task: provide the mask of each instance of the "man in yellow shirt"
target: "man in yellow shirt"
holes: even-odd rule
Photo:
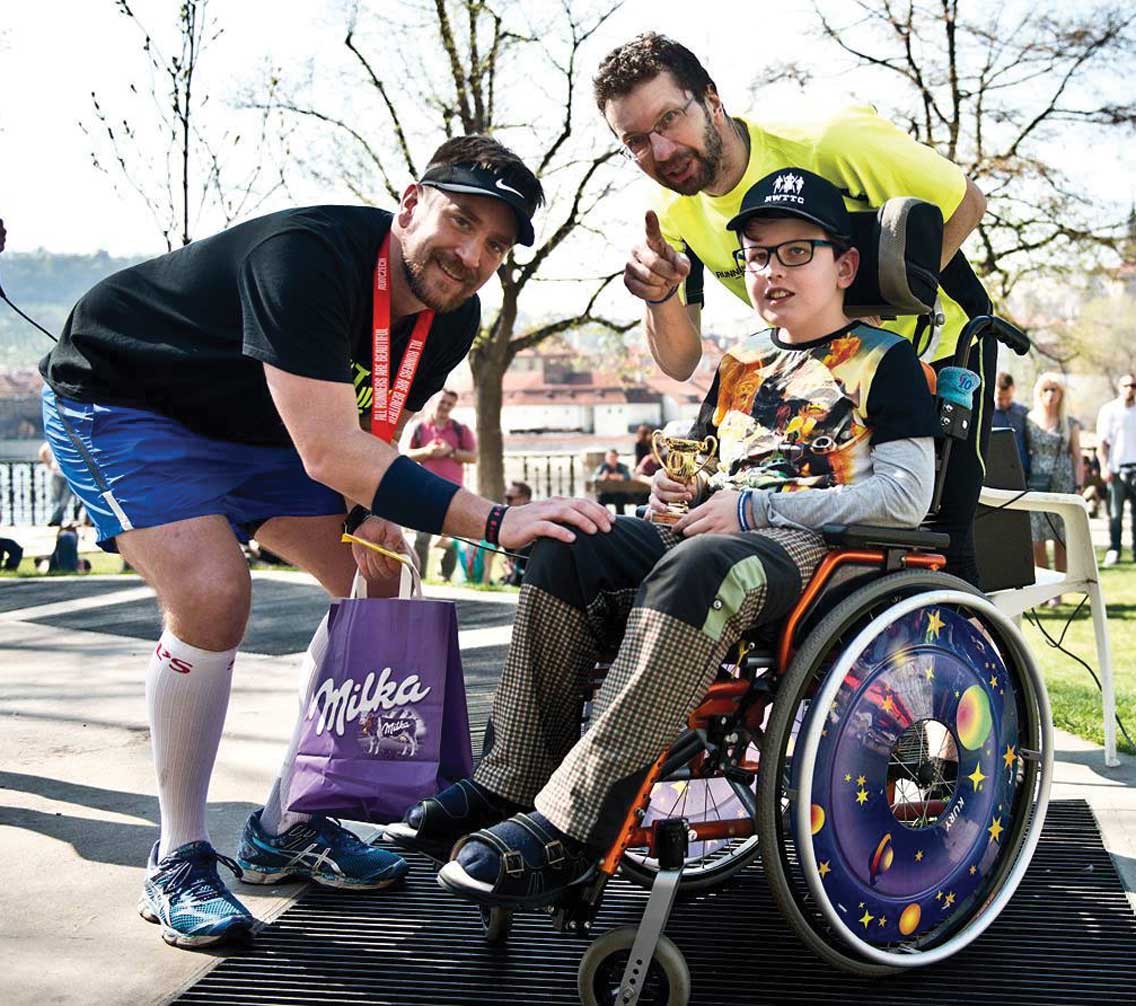
[[[713,273],[724,286],[748,304],[743,276],[732,256],[737,242],[725,223],[738,212],[743,195],[756,180],[783,167],[802,166],[833,182],[842,192],[849,211],[875,209],[890,197],[913,196],[938,205],[945,221],[941,263],[951,271],[970,272],[956,254],[985,211],[985,197],[957,166],[865,107],[844,108],[824,121],[793,124],[756,123],[728,115],[711,77],[691,51],[664,36],[648,32],[613,50],[601,63],[593,84],[597,105],[629,158],[661,187],[653,209],[647,211],[644,240],[631,251],[623,276],[627,289],[646,303],[644,324],[652,354],[664,373],[683,381],[692,374],[701,356],[701,315],[704,269]],[[968,451],[955,451],[938,525],[952,534],[949,569],[976,583],[971,524],[983,473],[977,441]],[[967,312],[945,293],[941,296],[946,320],[933,345],[916,347],[935,366],[949,363]],[[985,381],[974,430],[988,431],[992,401]],[[969,365],[981,375],[993,371],[993,343],[986,354],[974,351]],[[989,310],[984,292],[972,278],[970,313]],[[884,325],[912,339],[915,319],[905,318]]]

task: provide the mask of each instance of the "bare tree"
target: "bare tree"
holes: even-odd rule
[[[198,76],[203,57],[224,32],[209,12],[209,0],[181,0],[178,13],[176,53],[167,57],[126,0],[112,0],[117,11],[130,21],[141,38],[149,79],[144,88],[130,82],[131,103],[141,101],[149,105],[129,114],[111,113],[95,91],[91,93],[94,123],[80,125],[96,145],[91,155],[94,166],[136,194],[151,213],[168,250],[191,242],[196,224],[207,208],[218,211],[226,227],[239,217],[256,209],[273,193],[286,186],[284,171],[287,156],[269,157],[267,149],[280,143],[286,156],[288,131],[280,117],[262,111],[253,144],[245,143],[239,130],[213,128],[206,113],[211,97]],[[237,164],[247,147],[252,162]]]
[[[596,148],[594,135],[580,135],[578,93],[581,49],[620,4],[616,3],[581,16],[569,1],[540,7],[536,22],[529,17],[537,6],[478,0],[426,0],[399,5],[384,3],[380,12],[360,3],[352,9],[344,44],[363,91],[353,90],[350,113],[282,94],[253,103],[261,109],[279,108],[334,132],[340,140],[335,165],[343,182],[361,201],[397,200],[405,183],[419,176],[424,160],[442,138],[469,133],[495,134],[518,151],[545,183],[551,197],[540,239],[533,249],[514,248],[498,270],[502,294],[500,307],[487,319],[470,355],[476,395],[479,493],[499,500],[504,491],[501,415],[504,375],[516,354],[550,337],[589,325],[624,333],[635,324],[606,318],[596,307],[601,295],[618,273],[588,277],[581,307],[550,318],[539,304],[539,282],[549,276],[552,256],[571,252],[573,240],[589,230],[588,219],[612,189],[612,173],[606,168],[618,150],[608,141]],[[548,112],[530,123],[519,118],[538,92],[545,100]],[[327,169],[312,164],[313,172],[324,175]],[[406,38],[419,39],[418,45],[405,46]]]
[[[989,208],[969,249],[975,269],[1002,302],[1023,275],[1068,270],[1071,260],[1089,269],[1100,261],[1100,253],[1118,247],[1126,206],[1102,206],[1059,166],[1059,148],[1119,138],[1136,123],[1130,78],[1136,46],[1136,10],[1129,2],[1101,4],[1094,9],[969,3],[951,0],[832,3],[814,0],[822,36],[889,86],[869,92],[887,96],[888,113],[906,124],[912,134],[961,166],[988,196]]]

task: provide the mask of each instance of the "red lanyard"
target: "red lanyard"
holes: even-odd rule
[[[371,433],[382,440],[390,444],[400,418],[434,318],[434,311],[430,309],[422,310],[417,316],[410,340],[405,350],[393,385],[390,389],[390,334],[391,302],[389,268],[390,235],[389,231],[381,246],[375,269],[375,284],[373,304],[372,406]]]

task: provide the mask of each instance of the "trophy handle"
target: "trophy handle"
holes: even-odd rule
[[[699,469],[699,472],[708,471],[716,459],[716,455],[718,447],[718,439],[709,434],[705,439],[700,446],[700,452],[704,454],[705,458]]]
[[[661,429],[657,429],[652,432],[651,439],[651,451],[654,458],[661,467],[665,467],[661,453],[661,444],[665,439],[665,435]]]

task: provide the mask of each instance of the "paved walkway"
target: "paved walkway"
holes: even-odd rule
[[[117,576],[0,581],[0,971],[0,999],[6,1006],[104,1003],[165,1004],[212,964],[211,956],[172,950],[134,912],[147,852],[157,835],[157,808],[141,682],[157,619],[151,594],[137,578]],[[294,719],[297,658],[325,606],[322,593],[300,574],[255,574],[253,628],[259,652],[242,652],[236,666],[232,699],[210,794],[210,824],[217,846],[231,852],[246,814],[262,800],[276,769]],[[1059,737],[1056,798],[1082,797],[1093,805],[1131,896],[1136,889],[1136,760],[1123,756],[1119,769],[1105,770],[1101,749],[1064,734]],[[457,599],[472,713],[483,715],[509,636],[515,595],[433,590]],[[270,919],[284,909],[300,888],[235,887],[258,918]]]

